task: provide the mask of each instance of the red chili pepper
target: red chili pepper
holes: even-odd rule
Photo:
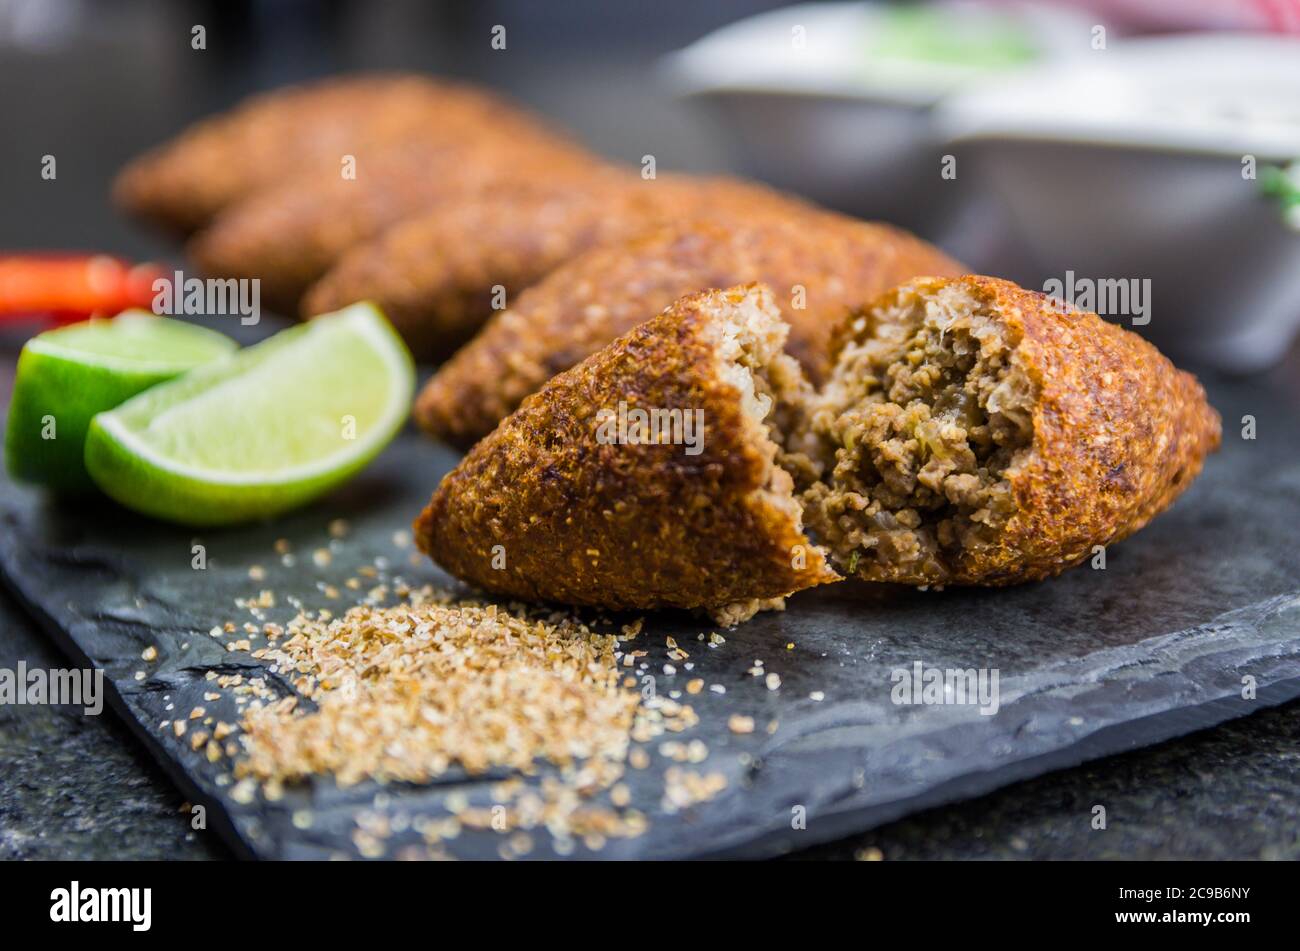
[[[152,264],[137,265],[108,255],[57,254],[0,255],[0,322],[15,322],[19,319],[39,318],[61,322],[81,320],[96,314],[113,315],[132,307],[149,308],[155,295],[152,282],[163,275],[162,268]]]

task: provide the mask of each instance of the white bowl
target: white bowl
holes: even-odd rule
[[[1000,198],[1043,278],[1148,279],[1151,283],[1150,323],[1135,328],[1171,352],[1239,372],[1264,367],[1282,356],[1300,324],[1300,233],[1286,225],[1277,202],[1262,193],[1258,181],[1243,177],[1243,160],[1251,155],[1258,167],[1300,159],[1300,39],[1222,34],[1113,41],[1090,62],[1045,67],[950,98],[935,111],[936,124],[958,159],[959,175],[976,175],[976,191],[986,188]]]
[[[724,130],[738,165],[749,174],[835,207],[925,230],[941,207],[935,197],[939,166],[930,108],[946,94],[997,74],[988,69],[931,61],[871,57],[870,42],[894,11],[869,3],[810,3],[780,9],[731,24],[667,58],[663,67],[674,89],[708,111]],[[1022,4],[970,2],[942,6],[954,29],[977,29],[990,16],[1014,21],[1042,57],[1058,60],[1085,52],[1089,20],[1071,12]]]

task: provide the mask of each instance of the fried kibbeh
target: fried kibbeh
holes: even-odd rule
[[[1190,485],[1220,441],[1220,421],[1194,376],[1178,370],[1144,339],[1091,314],[993,277],[913,279],[851,315],[836,333],[829,379],[815,390],[781,347],[786,331],[770,291],[760,285],[691,294],[546,384],[475,447],[439,487],[414,525],[420,547],[451,573],[490,592],[529,600],[624,608],[705,608],[721,623],[735,623],[803,588],[849,577],[927,587],[952,584],[1002,586],[1052,577],[1144,527]],[[704,413],[699,455],[685,454],[670,425],[655,425],[655,411],[698,409]],[[617,406],[620,439],[599,438]],[[629,407],[644,411],[635,428]]]
[[[811,209],[799,214],[754,215],[751,224],[729,226],[720,222],[692,221],[662,228],[628,241],[605,244],[574,258],[522,293],[513,306],[493,316],[478,335],[441,368],[420,394],[415,410],[416,421],[432,436],[464,448],[485,435],[526,397],[554,375],[569,368],[691,291],[761,281],[776,289],[775,299],[791,329],[788,348],[814,382],[821,383],[829,369],[829,346],[833,327],[855,307],[902,281],[921,275],[957,275],[964,270],[936,248],[897,229]]]
[[[632,238],[656,227],[706,216],[715,221],[731,218],[741,222],[763,211],[795,215],[811,208],[806,203],[756,184],[730,178],[663,175],[647,180],[629,171],[590,176],[578,186],[491,189],[478,193],[472,200],[443,205],[401,221],[373,240],[348,251],[304,297],[303,316],[332,312],[350,301],[372,300],[381,307],[418,356],[444,358],[468,340],[492,314],[496,287],[504,288],[508,300],[572,257],[600,244]]]
[[[342,156],[366,150],[376,154],[389,147],[417,141],[441,146],[480,140],[509,144],[515,138],[549,134],[542,122],[497,95],[470,85],[409,74],[374,73],[336,77],[282,88],[248,98],[229,111],[199,121],[177,137],[130,162],[119,175],[114,186],[115,202],[129,212],[185,235],[207,224],[218,212],[264,188],[306,174],[338,174]]]
[[[850,321],[837,341],[835,366],[811,416],[811,434],[821,445],[823,476],[802,494],[809,531],[830,550],[840,571],[863,579],[919,585],[1005,585],[1055,576],[1143,527],[1188,487],[1220,440],[1220,421],[1194,376],[1177,369],[1147,341],[1096,316],[993,277],[965,276],[953,279],[921,279],[886,293]]]
[[[456,215],[455,209],[491,193],[520,198],[529,191],[579,189],[588,178],[601,175],[599,162],[583,149],[559,141],[531,136],[507,146],[499,141],[467,140],[463,142],[435,144],[416,141],[384,150],[359,147],[356,153],[356,178],[342,178],[337,167],[298,177],[295,181],[256,193],[219,214],[213,222],[190,241],[187,252],[204,274],[216,278],[260,278],[263,300],[282,313],[297,315],[303,293],[351,247],[367,241],[389,226],[419,210]],[[536,176],[538,166],[548,169],[545,176]]]
[[[784,399],[805,399],[807,386],[797,364],[781,351],[788,330],[767,288],[753,286],[689,295],[545,385],[475,448],[442,482],[413,527],[419,547],[452,574],[488,592],[507,597],[618,609],[684,608],[708,611],[720,624],[735,624],[761,609],[781,607],[785,595],[839,578],[803,531],[792,478],[777,461],[782,452],[766,422],[779,416]],[[692,420],[703,421],[695,443],[688,434]],[[647,419],[635,420],[628,409],[646,411]]]

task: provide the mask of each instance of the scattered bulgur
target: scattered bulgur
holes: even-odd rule
[[[291,779],[331,772],[343,786],[368,778],[427,781],[458,764],[474,775],[499,765],[526,771],[540,758],[562,766],[581,761],[622,766],[634,726],[664,715],[665,700],[639,713],[640,695],[623,688],[616,661],[617,640],[573,622],[527,620],[495,606],[453,606],[425,603],[384,608],[356,607],[329,624],[300,615],[291,622],[284,638],[264,655],[283,672],[295,673],[294,688],[315,702],[317,710],[282,712],[277,705],[249,707],[242,722],[247,756],[237,769],[240,777]]]
[[[665,774],[665,788],[663,800],[663,806],[666,811],[671,813],[714,798],[726,788],[727,782],[725,775],[719,772],[704,774],[682,769],[678,767],[670,767]]]
[[[731,732],[737,734],[749,734],[753,732],[755,727],[754,717],[733,714],[728,721],[728,727]]]
[[[620,636],[603,634],[561,614],[539,618],[488,604],[451,604],[449,596],[424,589],[396,607],[358,605],[339,618],[300,613],[259,656],[289,680],[297,695],[279,698],[260,681],[235,689],[237,702],[242,701],[241,754],[234,766],[236,801],[249,801],[259,787],[266,798],[281,794],[284,783],[328,773],[343,787],[365,780],[427,782],[458,766],[473,776],[502,767],[535,776],[539,759],[558,769],[526,784],[517,777],[493,784],[494,804],[449,795],[445,821],[423,816],[414,827],[433,856],[464,827],[514,833],[504,848],[518,856],[527,853],[525,832],[549,831],[555,852],[566,855],[577,841],[594,851],[611,839],[643,834],[649,819],[630,806],[631,790],[620,781],[628,766],[645,770],[651,763],[643,744],[693,727],[699,719],[689,705],[652,693],[644,696],[623,670],[648,654],[620,648],[640,632],[640,621],[624,627]],[[714,777],[675,772],[674,786],[663,795],[674,809],[713,795],[727,783]],[[363,855],[386,854],[388,829],[360,823],[352,841]],[[668,745],[680,762],[703,763],[709,750],[698,741]],[[219,722],[213,733],[223,739],[232,729]],[[592,798],[608,789],[611,808]],[[313,710],[297,703],[299,695],[313,702]]]

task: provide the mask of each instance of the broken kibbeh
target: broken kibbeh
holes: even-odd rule
[[[489,592],[515,598],[622,609],[673,607],[706,610],[721,624],[734,624],[804,588],[839,579],[804,533],[793,480],[777,461],[783,453],[768,428],[785,403],[806,397],[806,386],[796,363],[781,351],[788,331],[768,289],[751,286],[689,295],[544,386],[474,448],[443,481],[414,525],[418,546],[451,573]],[[683,444],[686,428],[619,427],[611,424],[630,409],[676,412],[676,421],[702,421],[705,439],[695,445]]]
[[[477,336],[440,369],[421,392],[414,411],[417,422],[432,436],[462,447],[470,446],[544,383],[654,315],[686,293],[761,281],[774,290],[773,299],[790,327],[788,349],[815,384],[825,379],[832,331],[857,306],[905,280],[922,275],[957,275],[963,268],[931,245],[898,229],[808,208],[796,214],[775,204],[775,215],[753,207],[736,222],[689,221],[655,230],[627,241],[607,243],[571,260],[522,293],[513,306],[493,316]]]
[[[916,280],[887,293],[851,320],[837,342],[835,366],[812,415],[812,434],[819,443],[824,475],[802,495],[806,522],[844,572],[869,580],[922,585],[964,584],[1003,585],[1053,576],[1139,530],[1188,487],[1220,440],[1220,421],[1194,376],[1178,370],[1142,337],[1048,297],[991,277]]]
[[[829,378],[815,391],[781,347],[786,331],[769,290],[756,285],[690,295],[544,386],[476,447],[443,482],[415,524],[419,546],[450,572],[490,592],[530,600],[617,608],[702,607],[722,623],[735,623],[801,589],[839,579],[826,558],[847,576],[920,586],[1003,585],[1051,577],[1141,528],[1186,489],[1220,440],[1220,421],[1198,384],[1137,335],[1000,279],[969,277],[914,279],[849,317],[834,340]],[[600,438],[601,427],[629,407],[704,411],[697,455],[653,427],[659,441]]]

